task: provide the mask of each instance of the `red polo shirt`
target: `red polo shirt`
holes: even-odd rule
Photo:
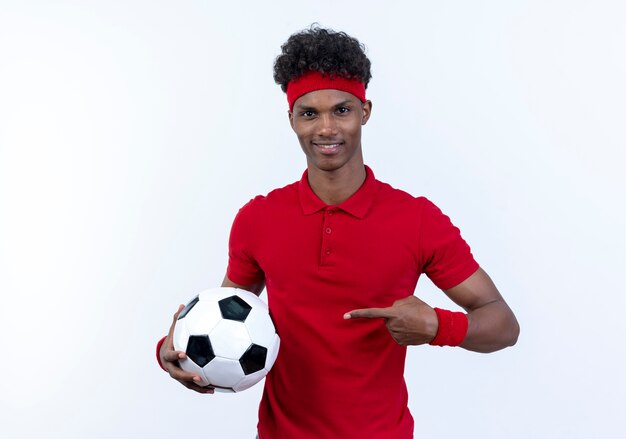
[[[478,266],[459,231],[435,205],[423,197],[416,198],[375,179],[371,170],[367,167],[367,177],[360,189],[341,205],[330,206],[321,201],[309,186],[306,171],[300,181],[253,199],[240,210],[232,226],[229,248],[228,278],[237,284],[250,285],[265,279],[269,305],[282,343],[276,363],[267,377],[259,412],[259,434],[262,439],[307,439],[334,438],[401,439],[413,437],[413,420],[407,406],[407,390],[403,375],[406,350],[391,338],[382,319],[343,320],[344,313],[353,309],[390,306],[395,301],[413,294],[420,274],[425,272],[439,288],[446,289],[459,284],[477,270]]]

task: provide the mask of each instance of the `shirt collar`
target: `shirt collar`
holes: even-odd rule
[[[373,202],[378,185],[372,170],[367,166],[365,166],[366,172],[366,179],[359,189],[348,199],[336,207],[360,219],[364,218]],[[305,215],[310,215],[318,211],[328,207],[312,190],[308,181],[308,170],[305,170],[298,185],[301,206]]]

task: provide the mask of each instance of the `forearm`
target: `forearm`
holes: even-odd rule
[[[234,282],[229,279],[226,274],[221,285],[223,287],[229,287],[243,289],[249,291],[258,296],[262,293],[265,286],[265,281],[260,282],[252,285],[241,285]]]
[[[507,304],[502,300],[496,300],[467,312],[468,324],[468,331],[463,341],[460,346],[468,350],[485,353],[496,351],[513,345],[516,343],[519,333],[519,325],[513,313]]]

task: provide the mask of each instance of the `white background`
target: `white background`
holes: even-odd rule
[[[367,96],[374,102],[372,119],[364,129],[364,157],[379,179],[417,195],[426,195],[450,215],[517,315],[523,331],[516,347],[490,355],[427,347],[410,348],[406,374],[418,438],[620,438],[625,394],[624,370],[625,196],[626,8],[620,1],[410,1],[221,2],[147,1],[0,1],[0,337],[0,435],[4,438],[168,438],[172,437],[253,438],[261,386],[237,395],[202,396],[186,390],[157,368],[153,346],[167,330],[176,307],[202,289],[219,285],[225,271],[228,231],[237,209],[251,197],[299,179],[306,163],[287,122],[286,99],[272,78],[272,63],[286,37],[314,22],[347,32],[365,42],[374,70]],[[425,279],[416,292],[431,304],[451,308],[452,304]]]

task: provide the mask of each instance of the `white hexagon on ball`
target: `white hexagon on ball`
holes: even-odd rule
[[[272,344],[276,335],[272,320],[267,310],[257,308],[253,308],[246,319],[245,324],[252,342],[266,347]]]
[[[228,320],[221,320],[211,332],[209,336],[216,356],[237,360],[244,354],[249,347],[251,343],[250,337],[247,329],[244,323]]]
[[[206,375],[210,377],[209,384],[215,386],[217,391],[227,391],[233,388],[245,375],[238,361],[238,360],[216,357],[208,365],[203,368]]]
[[[186,326],[189,334],[209,334],[222,319],[219,309],[215,304],[215,302],[199,300],[193,308],[194,314],[202,314],[202,318],[188,319]]]

